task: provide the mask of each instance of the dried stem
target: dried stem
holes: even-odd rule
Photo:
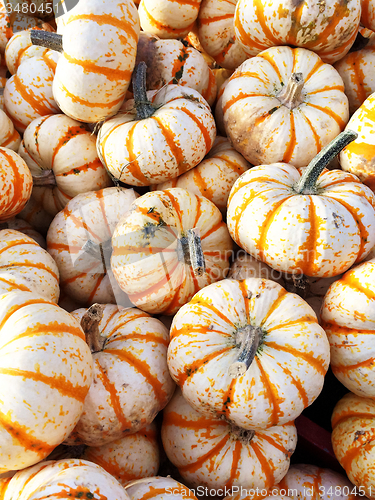
[[[283,88],[277,97],[279,101],[290,109],[293,109],[299,105],[303,102],[301,95],[304,85],[303,73],[293,73],[290,78],[286,87]]]
[[[100,335],[99,324],[103,316],[105,306],[100,304],[93,304],[86,312],[83,316],[80,323],[86,337],[86,341],[92,353],[98,352],[102,351],[105,343],[105,338]]]
[[[33,176],[33,186],[56,186],[56,179],[53,170],[45,170],[41,176]]]
[[[262,338],[262,329],[251,325],[247,325],[237,331],[237,337],[240,342],[240,350],[236,360],[229,368],[229,375],[234,378],[237,378],[245,374],[245,373],[250,366],[254,359]]]
[[[30,30],[30,38],[33,45],[36,45],[60,52],[63,52],[62,39],[62,35],[58,34],[54,32],[50,32],[41,30]]]

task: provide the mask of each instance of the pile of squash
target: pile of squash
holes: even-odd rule
[[[254,500],[375,499],[375,30],[375,0],[80,0],[76,2],[43,0],[1,1],[0,10],[0,500],[132,500],[204,498]],[[329,367],[346,392],[331,414],[333,451],[345,475],[310,463],[290,463],[298,440],[295,419],[320,396]]]

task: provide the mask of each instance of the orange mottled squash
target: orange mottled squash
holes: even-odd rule
[[[252,56],[272,46],[286,45],[305,48],[315,52],[326,62],[331,64],[342,58],[349,51],[355,40],[359,26],[361,13],[361,0],[326,0],[322,3],[311,0],[300,2],[293,0],[275,0],[271,2],[264,2],[260,0],[239,0],[236,7],[234,22],[235,35],[247,54]]]
[[[31,174],[24,160],[16,153],[9,148],[0,147],[0,222],[11,218],[18,214],[23,209],[30,198],[32,190],[33,182]]]
[[[163,191],[155,191],[146,194],[134,201],[127,214],[119,222],[112,236],[113,251],[111,259],[111,268],[119,285],[135,306],[152,314],[172,315],[199,290],[209,284],[224,278],[229,270],[229,261],[232,251],[232,241],[219,209],[208,199],[195,195],[184,188],[170,188]]]
[[[112,304],[104,305],[94,304],[89,310],[79,309],[72,312],[72,316],[80,322],[93,355],[93,382],[84,403],[83,412],[73,432],[72,439],[91,446],[101,446],[121,438],[126,434],[134,434],[152,422],[158,412],[164,408],[172,396],[175,386],[169,374],[166,360],[169,337],[168,331],[160,321],[135,308],[122,308]]]
[[[361,397],[350,392],[338,401],[333,411],[331,420],[332,426],[332,444],[334,452],[340,464],[344,469],[349,479],[356,487],[357,491],[362,498],[364,494],[368,498],[373,500],[375,497],[375,476],[373,456],[375,452],[373,439],[375,422],[375,402],[373,398]]]
[[[293,422],[263,430],[245,430],[230,424],[221,419],[208,418],[193,409],[184,399],[181,393],[178,389],[172,399],[163,412],[162,439],[164,449],[170,461],[177,467],[180,474],[187,484],[194,486],[202,485],[209,488],[230,488],[235,486],[249,489],[256,488],[265,489],[269,488],[281,480],[289,468],[290,458],[294,451],[297,443],[297,432]]]
[[[0,472],[22,469],[38,462],[47,457],[49,453],[67,437],[76,424],[83,410],[84,401],[92,381],[92,358],[82,330],[76,320],[68,313],[46,298],[30,292],[10,292],[0,296],[1,353],[0,374],[2,389],[0,408],[1,413],[0,432],[1,445],[0,456]]]
[[[181,307],[173,319],[170,334],[171,340],[168,349],[168,364],[170,372],[188,402],[198,411],[207,416],[219,418],[247,430],[262,429],[283,424],[295,419],[302,411],[314,401],[321,391],[329,362],[329,344],[325,333],[310,306],[299,296],[288,292],[280,285],[274,281],[256,278],[242,280],[226,279],[208,286],[196,293],[190,302]]]

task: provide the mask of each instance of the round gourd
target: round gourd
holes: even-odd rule
[[[175,386],[169,374],[166,359],[169,336],[168,331],[160,321],[135,308],[120,308],[115,305],[104,305],[94,304],[89,310],[79,309],[72,312],[72,316],[80,322],[93,355],[93,382],[84,403],[83,412],[73,432],[74,439],[90,446],[102,446],[129,434],[137,432],[152,422],[158,412],[164,408],[172,396]]]
[[[6,480],[0,487],[3,500],[42,500],[46,498],[68,500],[72,498],[110,500],[130,500],[129,496],[116,479],[99,466],[86,460],[70,459],[54,461],[48,460],[18,472],[11,478]]]
[[[112,249],[111,238],[117,224],[130,205],[139,195],[131,189],[112,187],[97,191],[85,193],[75,196],[53,220],[47,234],[47,249],[56,262],[59,269],[61,282],[61,290],[75,301],[77,306],[89,306],[96,302],[103,303],[115,303],[130,306],[131,304],[124,293],[120,289],[112,274],[110,266],[110,258]]]
[[[224,488],[241,487],[245,489],[267,489],[280,481],[284,476],[289,468],[290,458],[294,451],[297,443],[297,432],[293,422],[259,431],[245,430],[230,424],[221,419],[207,418],[196,411],[185,401],[179,389],[163,412],[163,422],[161,431],[163,446],[168,458],[177,468],[181,476],[186,483],[195,487],[201,485],[208,488],[220,489]]]
[[[2,229],[0,232],[0,275],[4,272],[13,275],[16,279],[17,275],[26,280],[31,291],[43,296],[52,301],[57,303],[59,296],[59,272],[56,264],[54,260],[47,251],[40,247],[34,239],[17,230],[11,229]]]
[[[84,122],[95,123],[115,114],[119,110],[129,85],[135,62],[137,42],[140,30],[138,12],[132,0],[79,0],[64,16],[63,22],[62,53],[57,65],[53,86],[54,98],[63,112],[72,118]],[[33,43],[46,44],[42,35],[36,31],[31,34]],[[60,37],[56,35],[59,42]]]
[[[373,398],[369,398],[361,397],[352,393],[348,393],[341,399],[337,403],[333,411],[331,420],[332,428],[332,446],[336,457],[340,464],[344,469],[349,479],[356,487],[357,492],[362,496],[364,495],[370,499],[375,499],[375,476],[373,467],[375,450],[373,436],[374,430],[375,408],[375,402]]]
[[[249,56],[253,56],[272,46],[288,45],[308,49],[315,52],[327,63],[333,63],[340,59],[349,51],[355,40],[359,25],[361,13],[361,0],[326,0],[320,3],[313,0],[307,0],[302,3],[291,0],[277,0],[267,3],[263,3],[256,0],[239,0],[236,7],[234,22],[234,31],[238,41]]]
[[[316,156],[302,174],[294,167],[285,163],[258,166],[247,171],[235,182],[228,201],[227,222],[230,233],[235,242],[249,254],[279,271],[318,277],[332,277],[342,273],[365,258],[375,244],[375,199],[371,190],[360,182],[356,176],[339,170],[326,170],[321,173],[332,157],[357,135],[349,130],[341,134]]]
[[[331,367],[334,374],[347,389],[356,394],[363,397],[375,397],[374,349],[375,329],[374,325],[375,319],[375,260],[373,259],[357,266],[346,272],[342,277],[331,285],[324,298],[322,313],[323,327],[326,331],[331,348]]]
[[[142,30],[158,36],[161,38],[175,39],[173,38],[182,38],[187,35],[192,28],[197,17],[200,8],[201,0],[180,0],[176,2],[173,0],[140,0],[138,10]]]
[[[219,209],[206,198],[197,196],[182,188],[171,188],[166,190],[147,193],[133,203],[128,213],[119,222],[112,236],[113,251],[111,259],[111,267],[120,288],[128,294],[130,300],[135,306],[152,314],[172,315],[200,289],[209,284],[224,278],[229,268],[229,261],[232,251],[232,242]]]
[[[164,477],[157,476],[149,478],[145,478],[135,481],[127,486],[126,490],[132,500],[163,500],[167,497],[171,500],[198,500],[193,491],[183,484],[170,477]]]
[[[234,183],[240,175],[246,171],[250,166],[243,156],[234,149],[226,138],[217,136],[212,148],[203,160],[194,168],[174,179],[151,187],[152,190],[162,190],[173,187],[184,188],[199,196],[203,196],[212,202],[223,212],[225,212],[230,191]]]
[[[147,90],[157,90],[168,84],[175,84],[185,86],[197,90],[211,106],[215,101],[217,90],[216,80],[213,72],[208,65],[204,57],[199,51],[180,40],[164,40],[152,35],[145,33],[141,33],[137,49],[137,54],[136,63],[143,61],[147,64],[146,86]]]
[[[314,401],[321,391],[329,362],[329,345],[325,332],[319,325],[315,314],[308,304],[299,296],[288,292],[276,282],[257,278],[249,278],[241,281],[228,279],[212,284],[195,294],[191,301],[180,308],[173,319],[170,335],[171,340],[168,349],[168,364],[171,375],[181,389],[184,397],[195,409],[205,415],[225,420],[246,430],[263,429],[293,421],[302,411]]]
[[[346,128],[352,130],[358,134],[358,137],[351,143],[346,146],[341,152],[339,156],[340,165],[342,169],[355,175],[365,184],[375,191],[375,169],[374,165],[375,149],[375,141],[373,137],[373,129],[375,121],[375,92],[369,96],[357,110],[350,119]]]
[[[356,497],[356,491],[355,487],[345,476],[327,468],[318,467],[314,465],[302,464],[292,465],[282,480],[273,488],[273,492],[279,491],[280,495],[287,494],[293,500],[311,500],[315,498],[320,498],[323,500],[330,500],[334,498],[338,500],[354,500]]]
[[[36,294],[28,292],[11,292],[0,296],[1,354],[0,372],[2,391],[0,410],[2,415],[0,425],[1,445],[0,456],[0,472],[24,468],[38,462],[47,457],[50,452],[68,436],[77,422],[83,410],[83,404],[92,380],[92,359],[81,328],[72,316],[52,302]]]
[[[11,218],[18,214],[25,206],[31,195],[33,183],[31,174],[24,160],[16,153],[8,148],[0,147],[0,222]]]
[[[12,75],[16,73],[19,66],[25,59],[32,57],[40,57],[46,54],[49,49],[32,44],[30,37],[30,30],[23,30],[15,33],[7,43],[5,51],[5,59],[8,70]]]
[[[209,55],[215,58],[217,64],[223,68],[230,69],[235,69],[247,59],[247,55],[241,45],[237,40],[234,30],[234,18],[236,6],[238,0],[203,0],[199,11],[198,20],[198,33],[200,42]]]
[[[124,486],[132,480],[154,476],[158,473],[160,458],[159,446],[157,438],[157,428],[155,423],[151,423],[134,434],[127,435],[106,445],[98,447],[87,447],[82,458],[86,459],[101,466],[114,477]]]
[[[352,50],[345,56],[337,62],[334,66],[339,73],[344,83],[345,88],[345,92],[349,100],[349,111],[351,116],[375,90],[375,80],[374,76],[375,66],[375,33],[372,32],[368,33],[369,30],[361,29],[359,34],[363,32],[366,37],[361,37],[365,45],[357,50]]]
[[[338,72],[330,65],[324,64],[317,54],[306,49],[285,47],[273,47],[245,61],[231,76],[225,87],[222,98],[223,119],[227,135],[235,148],[251,163],[255,165],[282,162],[289,163],[297,167],[304,167],[325,146],[343,130],[349,119],[348,99],[345,94],[343,82]]]
[[[40,57],[32,57],[23,61],[18,68],[16,73],[7,80],[4,90],[4,103],[5,109],[18,132],[24,132],[26,128],[34,119],[48,115],[60,112],[52,93],[52,84],[55,74],[56,62],[59,56],[57,52],[53,51],[49,51]]]
[[[216,126],[209,105],[196,90],[178,85],[168,85],[158,92],[153,92],[153,96],[145,92],[146,63],[140,62],[133,78],[134,101],[130,99],[116,117],[106,121],[99,130],[97,142],[98,154],[112,176],[122,182],[136,186],[143,186],[160,183],[176,177],[197,165],[211,149],[216,135]]]
[[[41,203],[42,207],[49,213],[54,216],[75,196],[84,192],[100,190],[112,185],[111,180],[97,155],[96,148],[96,136],[89,130],[87,126],[62,114],[49,115],[33,120],[25,130],[19,153],[28,165],[33,177],[33,198]]]

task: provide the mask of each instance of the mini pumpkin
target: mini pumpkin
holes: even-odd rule
[[[28,165],[33,177],[33,198],[41,203],[42,207],[49,213],[54,216],[74,197],[83,192],[100,190],[113,184],[111,180],[97,155],[96,148],[96,136],[91,133],[87,126],[62,114],[50,115],[33,120],[25,130],[19,153]]]
[[[150,478],[144,478],[133,482],[126,486],[126,490],[129,495],[131,500],[163,500],[167,495],[170,500],[198,500],[193,491],[183,484],[170,477],[155,476]]]
[[[36,294],[28,292],[10,292],[0,296],[1,352],[0,375],[2,382],[1,413],[0,431],[2,444],[0,452],[0,472],[21,469],[36,463],[47,457],[49,453],[69,435],[82,413],[84,401],[92,380],[92,358],[82,330],[76,320],[68,313],[49,300]],[[44,403],[40,405],[42,396]]]
[[[168,364],[171,375],[182,391],[184,397],[195,409],[205,415],[225,420],[230,423],[246,430],[263,429],[289,422],[294,419],[309,405],[314,401],[321,391],[329,362],[329,344],[325,333],[309,305],[299,296],[288,292],[276,282],[257,278],[249,278],[241,281],[227,279],[210,285],[196,293],[189,303],[181,307],[174,317],[170,333],[171,340],[168,349]]]
[[[339,135],[314,158],[302,174],[291,165],[284,163],[257,166],[247,171],[235,182],[228,201],[227,222],[230,233],[235,242],[251,255],[279,271],[317,277],[331,277],[341,274],[364,259],[375,244],[375,199],[371,189],[362,184],[357,176],[338,170],[323,170],[330,160],[357,135],[349,130]]]
[[[188,34],[193,27],[200,8],[201,0],[181,0],[178,2],[171,0],[140,0],[138,10],[140,19],[140,23],[143,31],[159,36],[161,38],[182,38]]]
[[[347,389],[356,394],[363,397],[375,397],[375,376],[374,369],[375,361],[373,347],[375,332],[374,324],[375,318],[374,312],[375,308],[375,260],[371,259],[349,270],[341,278],[332,284],[325,295],[322,310],[323,326],[327,334],[331,349],[331,367],[334,374]]]
[[[97,191],[92,191],[75,196],[53,220],[47,234],[47,249],[56,262],[59,269],[61,280],[61,290],[73,300],[79,306],[89,306],[96,302],[103,303],[114,303],[126,305],[131,305],[125,294],[121,291],[111,272],[110,259],[112,249],[111,238],[117,224],[130,205],[139,195],[131,189],[112,187]]]
[[[374,499],[375,477],[373,465],[374,447],[373,435],[374,431],[375,407],[375,402],[373,398],[361,397],[352,393],[348,393],[338,401],[334,408],[331,419],[332,427],[332,446],[335,454],[340,464],[344,469],[350,481],[357,487],[356,489],[362,497],[364,495],[370,499]]]
[[[5,60],[8,70],[12,75],[16,73],[19,66],[25,59],[32,57],[41,57],[47,53],[49,49],[31,44],[30,30],[23,30],[14,34],[8,42],[5,51]]]
[[[343,82],[338,72],[329,64],[324,64],[318,55],[307,49],[285,47],[271,47],[241,64],[231,76],[225,87],[222,98],[223,118],[226,132],[234,147],[251,163],[255,165],[282,162],[289,163],[297,167],[303,167],[346,127],[349,117],[348,99],[344,92]]]
[[[92,446],[101,446],[112,442],[128,434],[134,434],[152,422],[158,412],[164,408],[172,396],[175,386],[169,374],[166,359],[168,340],[168,331],[160,321],[135,308],[120,308],[115,305],[101,305],[95,304],[87,310],[81,309],[72,312],[72,316],[80,322],[93,355],[93,382],[84,403],[83,412],[73,432],[73,439]]]
[[[238,487],[246,489],[268,489],[284,477],[289,467],[290,458],[294,451],[297,443],[297,432],[293,422],[259,431],[241,429],[220,419],[208,418],[196,411],[184,400],[181,391],[177,390],[172,399],[163,412],[163,422],[161,431],[163,446],[168,458],[177,468],[182,478],[191,486],[202,486],[216,489]]]
[[[0,109],[0,146],[6,148],[11,149],[17,152],[21,141],[20,135],[14,126],[12,121],[2,109]]]
[[[339,0],[326,0],[322,3],[318,3],[313,0],[306,0],[303,4],[290,0],[277,0],[271,3],[263,3],[256,0],[239,0],[236,7],[234,22],[234,31],[238,41],[249,56],[253,56],[265,49],[272,46],[287,45],[306,48],[315,52],[326,62],[331,64],[342,58],[349,51],[355,40],[359,26],[361,13],[361,0],[350,0],[346,3]]]
[[[151,186],[152,190],[162,190],[173,187],[184,188],[199,196],[203,196],[211,201],[223,212],[225,212],[230,191],[234,183],[240,175],[246,171],[250,166],[240,153],[235,150],[227,139],[223,137],[217,136],[214,143],[213,147],[203,160],[195,167],[184,174],[172,180],[159,184],[155,186]]]
[[[224,278],[229,268],[229,261],[232,251],[232,242],[219,209],[206,198],[197,196],[183,188],[171,188],[163,191],[156,191],[146,194],[134,201],[128,213],[119,221],[112,238],[113,251],[111,259],[111,268],[121,289],[128,294],[130,300],[135,306],[152,314],[172,315],[200,289],[211,283]]]
[[[153,94],[153,98],[145,90],[146,66],[142,61],[138,65],[133,77],[134,101],[130,99],[118,114],[104,123],[98,133],[97,145],[99,157],[115,179],[130,185],[141,186],[160,183],[176,177],[197,165],[212,147],[216,134],[215,122],[209,106],[203,97],[196,90],[178,85],[168,85]]]
[[[24,208],[30,197],[33,183],[31,174],[24,160],[16,153],[8,148],[0,147],[0,222],[11,218],[18,214]]]

